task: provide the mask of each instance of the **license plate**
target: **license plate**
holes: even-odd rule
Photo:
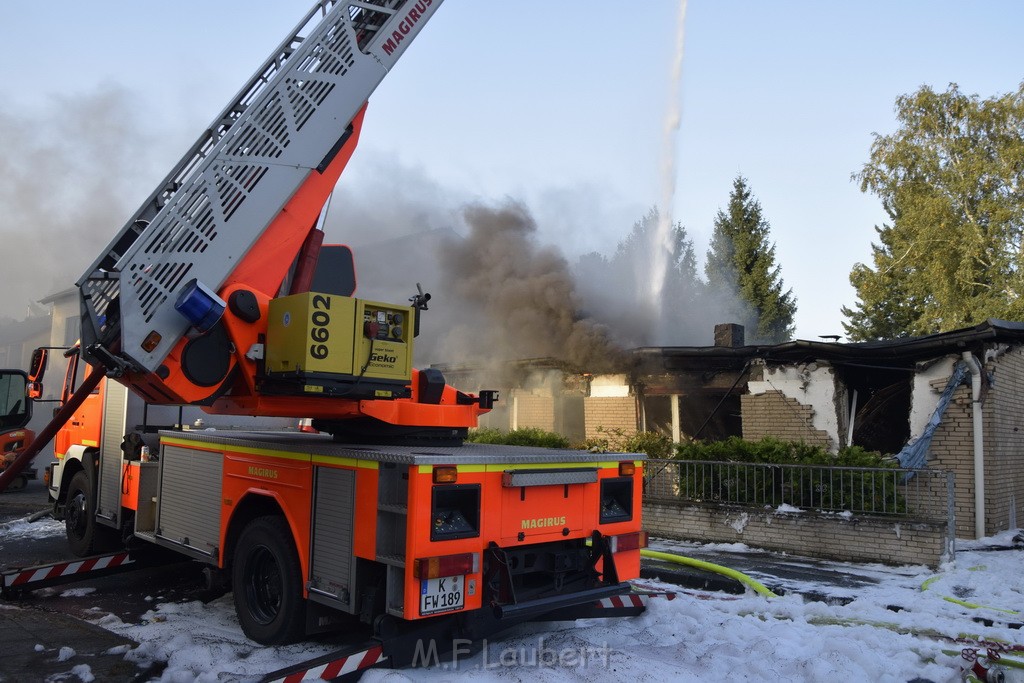
[[[424,615],[461,609],[464,605],[465,594],[464,590],[465,584],[464,576],[455,576],[421,580],[421,603],[420,614]]]

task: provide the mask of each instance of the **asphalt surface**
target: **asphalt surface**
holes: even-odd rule
[[[123,655],[138,644],[88,622],[98,615],[114,613],[124,620],[136,619],[152,607],[153,585],[166,588],[158,593],[160,601],[172,600],[199,587],[198,570],[181,574],[162,568],[149,570],[127,582],[124,575],[89,580],[89,594],[61,596],[65,590],[82,584],[43,589],[34,593],[0,599],[0,683],[23,683],[50,682],[73,683],[90,681],[121,683],[150,680],[156,671],[140,669]],[[0,571],[71,560],[64,538],[50,534],[37,538],[21,536],[13,540],[4,540],[4,529],[13,521],[22,522],[48,509],[46,492],[41,477],[43,465],[53,456],[44,453],[36,458],[41,478],[29,482],[24,490],[0,493]],[[39,523],[54,523],[47,515]]]

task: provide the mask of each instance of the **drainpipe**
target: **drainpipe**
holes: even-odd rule
[[[677,393],[670,396],[672,431],[672,437],[673,443],[679,443],[681,439],[681,435],[679,395]]]
[[[963,352],[962,357],[971,372],[974,463],[975,515],[975,536],[979,539],[985,537],[985,491],[984,468],[983,428],[981,399],[982,367],[973,354],[969,352]]]

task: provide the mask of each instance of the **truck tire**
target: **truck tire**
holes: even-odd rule
[[[305,601],[302,595],[302,580],[299,561],[290,529],[284,518],[279,516],[265,516],[254,519],[242,531],[234,553],[232,569],[232,586],[236,611],[242,629],[246,636],[263,645],[277,645],[298,641],[305,635]]]
[[[83,470],[76,473],[72,478],[68,488],[65,509],[65,521],[66,535],[72,554],[82,557],[112,549],[117,546],[117,534],[113,529],[99,525],[95,519],[96,503],[95,490],[86,472]]]

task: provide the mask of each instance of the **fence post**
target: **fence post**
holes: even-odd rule
[[[947,531],[945,548],[941,558],[942,563],[948,562],[954,560],[955,550],[956,521],[955,518],[955,473],[952,471],[946,471],[947,514]]]

